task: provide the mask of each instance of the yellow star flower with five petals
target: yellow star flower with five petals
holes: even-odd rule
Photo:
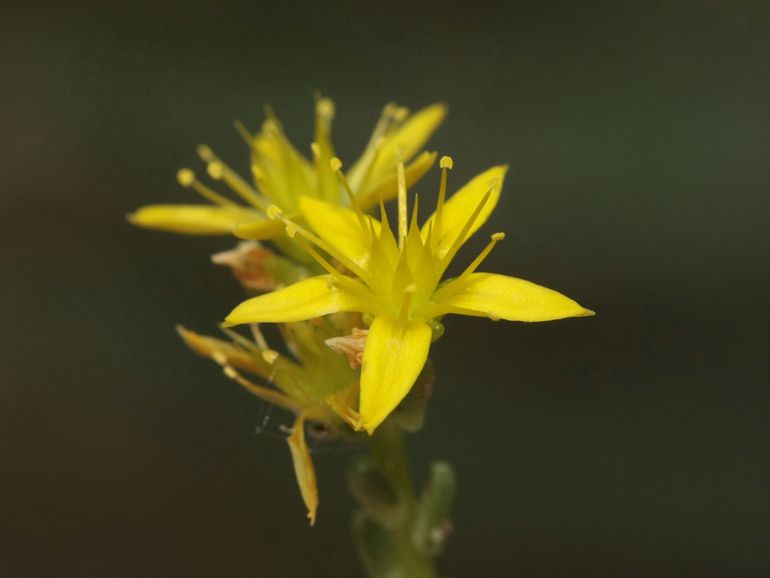
[[[458,277],[441,282],[446,269],[466,240],[485,222],[498,201],[507,166],[496,166],[478,175],[446,201],[447,171],[453,166],[450,157],[441,158],[442,175],[436,210],[422,227],[418,227],[416,197],[410,225],[407,218],[406,170],[402,162],[398,162],[398,227],[394,234],[381,202],[381,221],[364,213],[336,158],[330,163],[348,195],[352,208],[343,208],[313,197],[303,197],[298,205],[302,216],[314,232],[302,227],[274,206],[268,211],[328,273],[312,277],[271,293],[250,299],[237,306],[224,321],[226,326],[255,322],[292,322],[344,311],[363,312],[371,321],[363,353],[358,410],[344,416],[355,427],[371,434],[410,391],[427,359],[431,343],[441,332],[440,319],[448,313],[529,322],[593,315],[567,296],[525,280],[492,273],[477,272],[477,268],[504,234],[496,233],[481,254]],[[340,265],[335,268],[323,253]]]

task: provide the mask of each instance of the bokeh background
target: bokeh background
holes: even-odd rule
[[[0,575],[10,577],[344,577],[361,575],[347,534],[352,503],[342,480],[354,452],[338,447],[316,449],[322,503],[317,528],[307,528],[281,427],[290,423],[226,380],[215,366],[188,353],[172,330],[177,322],[209,332],[242,296],[228,272],[210,266],[207,255],[232,245],[229,239],[197,239],[132,229],[123,216],[142,203],[192,200],[175,182],[176,168],[196,165],[195,146],[204,141],[236,167],[247,170],[246,152],[231,121],[258,127],[263,103],[271,103],[294,141],[305,151],[311,138],[313,91],[319,90],[337,100],[336,139],[342,159],[352,159],[362,147],[383,104],[391,99],[414,108],[439,100],[449,103],[451,115],[430,146],[455,157],[454,186],[495,163],[512,164],[504,195],[486,231],[506,230],[509,236],[488,260],[488,267],[557,288],[599,313],[593,318],[529,325],[457,317],[448,321],[446,337],[433,350],[439,378],[426,429],[411,440],[415,477],[424,479],[429,460],[440,456],[455,464],[461,485],[453,535],[440,564],[444,576],[546,577],[557,576],[725,577],[770,576],[770,469],[768,465],[768,195],[770,187],[770,4],[760,0],[719,1],[438,3],[355,2],[311,3],[224,0],[216,3],[7,4],[0,22],[0,250],[3,344],[0,356]],[[436,174],[417,187],[423,197],[436,191]],[[481,234],[461,256],[469,260],[487,239]]]

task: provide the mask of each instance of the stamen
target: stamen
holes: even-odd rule
[[[253,146],[254,141],[254,137],[250,132],[240,120],[237,120],[233,122],[235,128],[244,140],[249,147]]]
[[[342,161],[337,157],[333,157],[330,162],[331,169],[336,175],[339,181],[346,193],[349,201],[353,209],[355,210],[361,229],[365,236],[368,236],[368,229],[364,215],[350,186],[350,185],[341,169],[342,169]]]
[[[404,241],[407,235],[407,196],[404,164],[399,151],[397,153],[398,161],[397,165],[398,187],[398,223],[399,249],[403,248]]]
[[[442,170],[441,180],[435,216],[436,232],[437,232],[436,239],[440,236],[443,211],[445,203],[446,192],[448,171],[453,168],[453,161],[451,157],[447,156],[442,156],[439,163],[440,167]]]
[[[278,358],[280,354],[276,351],[271,349],[266,349],[262,351],[262,356],[265,361],[271,365],[273,365]]]
[[[223,365],[223,373],[229,378],[237,382],[248,391],[257,397],[275,405],[294,412],[301,411],[302,407],[295,401],[286,395],[277,391],[262,386],[252,382],[241,375],[235,368],[230,365]]]
[[[398,107],[394,112],[392,117],[394,124],[399,125],[404,122],[409,115],[410,111],[407,107]]]
[[[268,344],[262,332],[258,323],[251,323],[250,328],[255,341],[260,350],[268,350],[269,348]]]
[[[198,153],[202,160],[207,163],[207,171],[210,177],[215,180],[222,180],[237,194],[252,205],[264,210],[267,205],[267,201],[234,171],[224,163],[205,145],[198,146]]]
[[[450,248],[444,256],[442,260],[440,270],[443,272],[448,264],[452,260],[459,249],[465,241],[468,233],[489,199],[493,190],[497,185],[496,181],[490,184],[490,187],[484,195]]]
[[[497,243],[505,238],[505,233],[499,232],[492,235],[489,243],[459,277],[460,280],[466,278],[473,273],[489,254]]]
[[[402,320],[406,320],[408,317],[409,307],[413,294],[417,291],[417,286],[413,283],[404,288],[404,297],[403,295],[402,305],[399,317]]]
[[[321,255],[306,241],[301,237],[296,239],[297,241],[309,255],[338,281],[344,282],[342,273],[331,265],[325,258]]]
[[[192,188],[203,197],[215,204],[226,206],[237,206],[237,204],[214,191],[197,180],[195,174],[191,169],[183,168],[177,172],[177,179],[180,185],[186,188]]]
[[[272,204],[267,207],[266,212],[269,219],[275,220],[281,218],[282,214],[282,210],[276,204]]]

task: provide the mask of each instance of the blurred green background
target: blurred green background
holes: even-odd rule
[[[509,236],[488,260],[488,268],[554,287],[598,312],[595,318],[529,325],[454,317],[433,352],[439,378],[426,429],[411,439],[415,476],[424,480],[429,460],[439,456],[454,463],[461,483],[453,536],[440,564],[443,576],[548,577],[555,576],[723,577],[770,576],[770,493],[767,338],[770,159],[770,5],[765,1],[537,2],[482,3],[224,2],[208,4],[155,2],[92,6],[63,3],[6,5],[0,25],[0,224],[4,337],[0,365],[0,576],[15,577],[285,577],[361,575],[347,532],[351,507],[342,475],[355,450],[319,447],[316,454],[321,496],[318,526],[308,529],[280,426],[291,423],[225,379],[215,366],[188,353],[172,330],[177,322],[207,333],[243,296],[227,271],[210,267],[207,255],[232,245],[229,239],[196,239],[133,229],[123,216],[141,204],[193,200],[175,181],[176,168],[196,165],[195,146],[203,141],[239,169],[247,169],[246,150],[231,124],[236,117],[255,129],[269,101],[302,151],[311,140],[313,90],[320,90],[338,103],[334,137],[341,157],[349,161],[360,151],[383,104],[391,99],[414,108],[439,100],[450,104],[450,116],[430,146],[455,158],[454,187],[494,163],[512,164],[502,200],[484,231],[506,230]],[[469,260],[488,238],[481,233],[459,258]],[[434,199],[436,173],[416,188]]]

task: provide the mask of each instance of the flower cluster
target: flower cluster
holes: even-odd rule
[[[410,214],[407,189],[429,170],[437,154],[420,150],[446,115],[443,105],[431,105],[412,116],[396,105],[387,105],[361,158],[344,173],[330,141],[334,106],[329,99],[317,98],[312,161],[305,158],[292,146],[272,112],[256,136],[238,126],[251,151],[252,184],[242,179],[205,146],[198,151],[213,179],[223,181],[246,205],[231,200],[201,183],[189,169],[179,171],[179,182],[200,192],[210,205],[149,205],[129,217],[136,225],[191,234],[231,234],[249,241],[212,259],[231,268],[252,297],[235,307],[222,324],[231,341],[205,337],[180,327],[180,335],[193,350],[221,364],[226,374],[259,398],[296,414],[294,427],[288,439],[297,480],[312,524],[318,505],[316,477],[305,438],[305,423],[349,439],[373,434],[391,415],[395,418],[424,369],[431,345],[444,333],[443,317],[452,314],[531,322],[592,315],[591,311],[558,292],[518,278],[478,271],[482,263],[504,233],[494,233],[485,249],[455,278],[443,278],[462,245],[485,223],[499,200],[507,166],[494,166],[476,176],[452,195],[447,194],[448,174],[454,162],[447,156],[440,158],[441,180],[434,212],[422,225],[418,220],[419,202],[415,195]],[[270,349],[258,326],[264,323],[280,323],[286,354]],[[392,227],[383,203],[397,196],[396,221]],[[251,327],[251,340],[227,328],[243,324]],[[255,241],[270,240],[281,255]],[[256,383],[240,372],[248,372],[262,383]],[[369,212],[378,206],[379,219]]]

